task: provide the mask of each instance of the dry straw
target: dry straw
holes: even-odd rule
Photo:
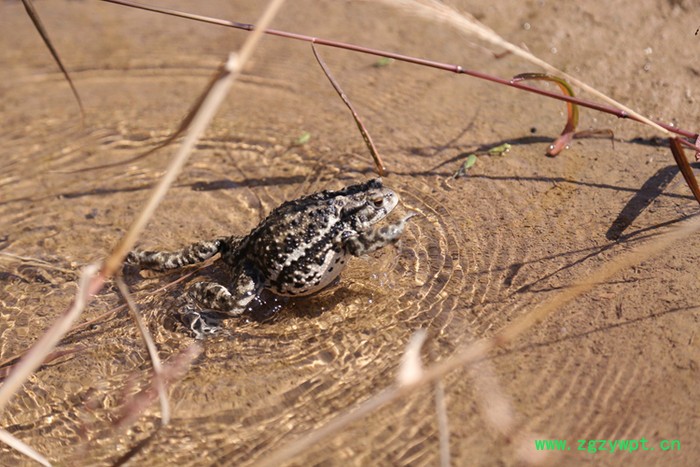
[[[399,378],[393,385],[371,397],[355,408],[339,415],[324,425],[303,435],[264,457],[258,465],[277,465],[288,461],[349,425],[428,384],[435,384],[436,409],[440,434],[441,463],[449,464],[449,431],[441,379],[449,372],[487,358],[493,350],[511,343],[536,324],[568,303],[627,268],[656,256],[674,243],[700,230],[700,217],[696,217],[639,247],[608,262],[581,281],[572,285],[501,330],[493,338],[478,340],[458,350],[453,356],[424,369],[420,362],[420,349],[426,335],[420,331],[413,337],[404,355]],[[0,412],[33,372],[39,367],[70,328],[92,296],[99,291],[107,280],[119,271],[124,257],[133,246],[160,202],[183,167],[196,143],[210,123],[234,82],[283,0],[272,0],[238,54],[231,53],[183,123],[189,124],[183,143],[140,213],[102,266],[88,265],[82,272],[76,297],[71,305],[51,327],[22,358],[0,388]],[[559,76],[612,104],[669,137],[669,132],[655,123],[507,41],[471,17],[434,0],[381,0],[427,19],[444,22],[509,51]],[[163,424],[170,418],[163,380],[165,373],[186,369],[197,352],[190,347],[169,369],[164,369],[157,357],[153,342],[143,335],[153,363],[155,392],[160,392]],[[48,460],[4,430],[0,430],[0,440],[44,465],[49,465]],[[511,413],[487,413],[488,421],[505,435],[511,425]],[[140,329],[144,327],[123,283],[118,283],[135,316],[135,320]],[[29,1],[23,1],[43,37],[48,39]],[[499,395],[494,405],[498,410],[510,408],[506,397]]]
[[[88,265],[82,272],[76,297],[71,305],[21,359],[0,388],[0,413],[4,410],[11,397],[19,390],[32,373],[36,371],[70,328],[94,294],[98,293],[106,281],[120,270],[124,257],[132,248],[159,204],[183,167],[196,143],[206,129],[224,100],[243,66],[247,62],[266,28],[285,0],[271,0],[259,21],[260,28],[249,36],[238,54],[231,53],[211,82],[196,107],[186,136],[183,143],[170,163],[166,171],[137,217],[101,267],[95,264]],[[48,466],[48,461],[6,431],[2,431],[0,439],[20,451]]]
[[[675,243],[689,237],[700,230],[700,216],[695,216],[665,234],[661,234],[647,243],[606,263],[591,273],[581,281],[572,285],[509,325],[503,328],[492,338],[478,340],[457,351],[453,356],[435,364],[423,371],[419,377],[412,376],[409,381],[405,378],[368,399],[355,408],[342,413],[324,425],[301,436],[267,455],[256,466],[276,466],[283,462],[288,461],[355,422],[375,412],[388,404],[413,393],[417,389],[439,380],[447,374],[457,369],[484,359],[495,349],[509,344],[540,321],[598,285],[604,283],[620,272],[658,255]]]
[[[152,365],[154,376],[154,385],[157,391],[161,406],[161,424],[164,426],[170,423],[170,406],[163,375],[163,367],[161,362],[153,339],[129,291],[127,286],[121,277],[117,277],[116,281],[118,289],[125,301],[129,309],[140,334],[146,345]]]
[[[431,20],[446,23],[465,33],[474,36],[491,44],[505,49],[513,54],[541,67],[549,72],[565,78],[568,82],[577,86],[626,112],[640,121],[654,128],[667,137],[672,137],[671,133],[656,123],[576,78],[560,70],[524,49],[509,42],[469,14],[460,12],[445,4],[434,0],[379,0],[389,5],[399,7],[412,14]]]

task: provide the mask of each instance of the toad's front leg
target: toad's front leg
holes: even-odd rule
[[[349,236],[342,241],[346,251],[355,256],[360,256],[372,252],[398,240],[402,234],[408,220],[417,213],[410,213],[397,223],[388,225],[355,235]]]
[[[193,285],[189,293],[196,303],[203,307],[203,311],[198,311],[192,307],[188,307],[184,314],[183,319],[198,338],[219,331],[219,318],[236,317],[245,312],[249,304],[260,292],[263,285],[250,274],[243,272],[236,274],[231,289],[214,282],[198,282]]]

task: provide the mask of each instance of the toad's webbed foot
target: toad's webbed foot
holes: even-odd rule
[[[222,330],[221,321],[221,317],[214,313],[209,313],[198,311],[193,307],[187,307],[182,313],[181,319],[184,325],[192,331],[196,339],[202,339],[206,337],[219,334]]]
[[[203,307],[202,311],[196,310],[194,306],[188,305],[183,314],[183,321],[195,334],[198,338],[217,333],[220,329],[220,321],[224,318],[238,316],[245,312],[249,304],[261,291],[262,285],[257,282],[249,274],[241,273],[236,276],[232,289],[234,293],[223,285],[213,282],[197,282],[191,288],[189,294],[192,300]]]

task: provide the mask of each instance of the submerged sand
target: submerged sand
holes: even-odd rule
[[[397,62],[378,66],[376,57],[321,47],[324,58],[362,116],[391,173],[384,181],[402,196],[401,212],[417,211],[400,245],[353,261],[338,284],[316,297],[284,303],[278,313],[228,321],[226,335],[203,342],[203,351],[183,377],[171,385],[173,423],[152,436],[160,421],[157,402],[126,428],[116,426],[128,401],[149,384],[151,371],[145,348],[125,309],[101,318],[122,303],[111,284],[91,303],[79,322],[97,319],[91,326],[69,333],[58,349],[69,352],[34,374],[0,417],[0,425],[59,465],[113,465],[131,456],[132,465],[248,465],[392,385],[406,344],[417,329],[427,329],[424,364],[447,359],[463,345],[496,332],[598,268],[673,228],[698,210],[663,140],[639,124],[583,109],[580,129],[611,129],[616,138],[579,139],[557,159],[542,155],[564,125],[565,107],[560,103],[463,76]],[[86,120],[82,128],[74,99],[19,2],[0,3],[0,109],[4,135],[0,162],[0,361],[26,350],[71,302],[82,266],[105,257],[143,204],[174,151],[173,146],[139,161],[88,172],[75,170],[129,159],[172,133],[223,58],[242,43],[248,33],[95,2],[34,2],[84,101]],[[626,269],[560,309],[473,371],[457,370],[443,379],[453,465],[510,465],[537,452],[531,439],[567,439],[571,451],[549,453],[549,465],[694,465],[700,457],[698,297],[698,238],[690,237],[659,256]],[[172,248],[206,238],[245,233],[280,202],[325,188],[336,188],[375,175],[356,125],[318,67],[307,43],[267,37],[141,239],[142,246]],[[700,113],[696,100],[698,36],[690,2],[643,0],[630,7],[626,2],[453,2],[510,40],[644,114],[697,132]],[[273,27],[457,64],[505,78],[538,69],[512,56],[498,58],[450,27],[369,2],[288,2]],[[432,388],[425,388],[379,410],[290,461],[293,465],[436,465],[439,461],[439,435]],[[187,281],[160,290],[181,275],[127,278],[166,362],[194,341],[169,319]],[[167,6],[237,21],[255,22],[262,2],[183,2]],[[632,453],[591,453],[578,450],[577,439],[643,439],[657,449]],[[487,409],[496,387],[513,410],[508,436],[500,435]],[[451,178],[469,153],[508,142],[513,146],[506,155],[480,157],[465,178]],[[28,459],[1,445],[0,465],[31,465]],[[662,451],[661,440],[680,440],[680,451]],[[296,144],[306,131],[309,142]]]

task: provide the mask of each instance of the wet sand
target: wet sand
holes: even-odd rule
[[[669,230],[698,210],[665,142],[643,125],[582,109],[580,129],[612,129],[616,138],[577,139],[559,158],[544,157],[547,147],[565,124],[564,104],[462,76],[402,63],[376,66],[378,58],[329,48],[319,50],[363,118],[391,173],[384,181],[402,196],[396,215],[417,211],[399,246],[353,260],[338,284],[316,296],[284,303],[279,313],[226,321],[227,334],[204,342],[202,353],[185,376],[171,387],[173,422],[150,438],[160,421],[157,402],[128,428],[115,428],[125,402],[150,383],[147,352],[125,310],[69,335],[59,347],[73,351],[37,371],[0,417],[0,425],[59,465],[112,465],[142,441],[149,439],[130,461],[135,465],[248,465],[391,385],[408,339],[418,329],[428,330],[424,364],[447,359],[461,346],[495,332],[611,260]],[[89,172],[67,172],[128,159],[172,133],[227,52],[238,48],[248,33],[94,2],[36,2],[39,11],[83,98],[87,118],[82,128],[74,99],[18,1],[0,3],[0,88],[4,143],[0,155],[0,361],[24,351],[71,302],[79,269],[106,256],[132,220],[175,151],[172,146],[140,161]],[[690,237],[658,257],[628,269],[565,306],[474,371],[458,370],[444,378],[453,465],[510,465],[537,451],[525,438],[568,439],[571,451],[547,455],[548,465],[660,465],[694,465],[698,460],[700,351],[697,273],[699,240]],[[372,164],[353,120],[320,71],[307,44],[267,36],[141,239],[140,246],[172,249],[205,238],[245,233],[280,202],[322,189],[336,188],[374,176]],[[689,2],[643,0],[634,4],[596,1],[580,5],[558,2],[463,2],[458,5],[510,40],[644,114],[697,132],[700,115],[696,93],[700,23]],[[537,69],[510,55],[499,59],[454,29],[368,2],[299,2],[289,2],[273,27],[461,65],[505,78]],[[432,389],[425,389],[380,410],[292,460],[293,465],[436,465],[439,461],[439,437]],[[194,341],[172,324],[173,309],[187,282],[158,291],[180,274],[127,278],[165,361]],[[577,451],[577,439],[681,440],[680,452],[592,453]],[[489,423],[479,390],[490,370],[513,408],[512,443]],[[167,6],[237,21],[255,22],[261,2],[182,2]],[[505,156],[481,156],[465,178],[451,178],[469,153],[508,142],[513,146]],[[122,304],[111,285],[90,304],[80,322],[91,320]],[[0,465],[32,465],[29,460],[1,445]],[[305,131],[311,135],[306,145],[294,144]],[[214,268],[199,274],[222,274]]]

